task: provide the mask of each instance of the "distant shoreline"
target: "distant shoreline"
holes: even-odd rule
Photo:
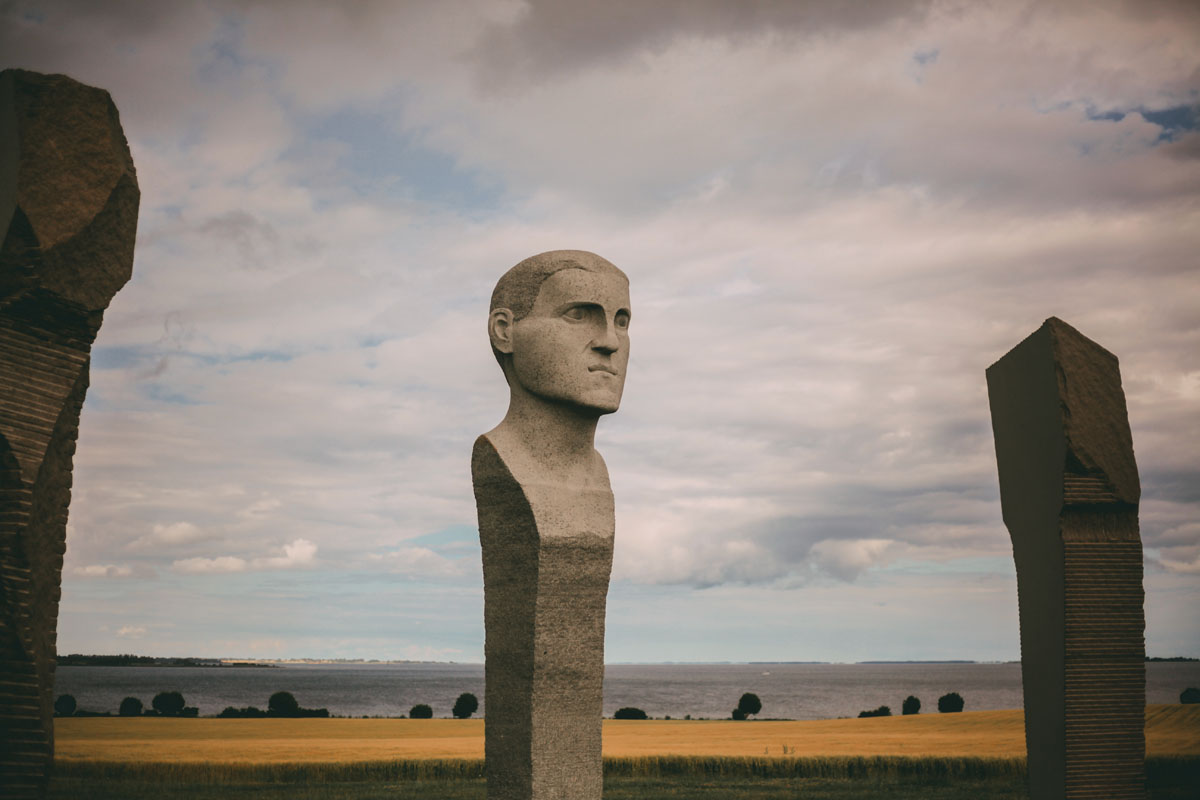
[[[94,655],[71,654],[57,657],[57,666],[203,667],[220,668],[277,668],[287,665],[340,665],[441,664],[461,666],[470,665],[482,666],[482,662],[430,661],[333,658],[294,658],[266,659],[244,658],[163,657],[128,655]],[[924,665],[932,664],[961,665],[1014,664],[1020,661],[981,661],[959,659],[955,660],[871,660],[852,662],[814,661],[714,661],[608,662],[606,666],[726,666],[819,665],[853,666]],[[1144,659],[1148,663],[1186,663],[1199,662],[1200,658],[1180,656],[1166,657],[1148,657]]]

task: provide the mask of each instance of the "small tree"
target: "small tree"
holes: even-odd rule
[[[731,718],[734,720],[742,721],[746,720],[747,716],[745,712],[740,708],[734,708],[731,714]]]
[[[426,704],[416,704],[410,710],[409,717],[413,719],[428,719],[432,718],[433,714],[432,708]]]
[[[182,694],[178,691],[159,692],[152,700],[152,707],[162,715],[167,716],[177,716],[183,711],[186,706],[185,700]]]
[[[119,716],[141,716],[144,707],[141,700],[135,697],[126,697],[121,702],[119,708]]]
[[[761,711],[762,704],[758,696],[752,693],[745,693],[740,697],[737,708],[744,713],[744,718],[755,715]]]
[[[938,698],[938,711],[944,713],[956,713],[962,711],[965,704],[963,698],[956,692],[951,692]]]
[[[1200,689],[1193,687],[1189,687],[1182,692],[1180,696],[1180,704],[1200,704]]]
[[[299,715],[300,709],[298,702],[290,692],[280,691],[271,695],[268,701],[268,713],[273,716],[294,717]]]
[[[617,710],[614,715],[614,719],[623,720],[646,720],[648,717],[645,711],[639,708],[633,707],[624,707]]]
[[[70,716],[74,714],[77,708],[77,703],[75,698],[70,694],[61,694],[55,701],[54,706],[55,714],[59,716]]]
[[[919,699],[915,696],[910,695],[903,701],[902,708],[902,715],[915,715],[920,713],[921,703]]]
[[[452,709],[452,714],[455,718],[462,719],[468,718],[477,710],[479,705],[477,697],[471,693],[467,692],[459,695]]]

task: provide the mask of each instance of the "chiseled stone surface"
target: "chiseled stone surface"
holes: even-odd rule
[[[605,463],[593,445],[598,417],[618,410],[629,356],[630,308],[627,277],[608,261],[585,251],[552,251],[523,260],[502,277],[493,294],[488,325],[490,342],[510,387],[510,405],[504,420],[474,443],[472,470],[483,556],[485,595],[486,749],[488,796],[492,800],[600,800],[602,789],[601,726],[605,608],[614,541],[613,499]]]
[[[1144,713],[1145,697],[1142,550],[1138,525],[1140,487],[1117,358],[1059,319],[1053,317],[986,371],[1000,483],[1003,517],[1011,536],[1017,573],[1029,778],[1032,798],[1144,798]]]
[[[0,259],[0,675],[0,796],[10,799],[43,795],[53,755],[53,695],[57,617],[72,467],[79,416],[88,384],[90,349],[109,301],[131,276],[139,195],[133,163],[109,93],[62,76],[7,69],[0,73],[0,230],[4,230]]]

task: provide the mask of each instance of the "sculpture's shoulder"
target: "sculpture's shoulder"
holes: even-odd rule
[[[601,491],[611,492],[606,464],[598,451],[592,450],[589,457],[583,461],[573,460],[546,462],[523,444],[520,438],[502,425],[476,438],[472,459],[472,476],[476,485],[482,480],[498,480],[511,481],[522,487],[555,486],[559,492]]]
[[[486,433],[476,437],[472,452],[471,468],[473,482],[477,485],[482,482],[494,481],[498,480],[515,483],[516,480],[495,442],[490,438],[490,434]]]

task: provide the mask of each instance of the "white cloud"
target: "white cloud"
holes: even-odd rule
[[[238,512],[239,516],[252,518],[266,515],[280,507],[282,503],[278,498],[261,498],[248,506],[244,509]]]
[[[313,564],[318,547],[312,542],[301,538],[283,546],[284,555],[259,558],[254,559],[252,563],[255,568],[270,569],[286,569]]]
[[[187,574],[226,573],[241,572],[249,570],[277,570],[311,566],[315,561],[317,545],[306,539],[300,538],[282,546],[283,555],[275,556],[267,556],[248,559],[236,556],[221,556],[212,558],[196,557],[175,560],[171,566],[175,571]]]
[[[478,571],[476,563],[468,564],[466,559],[449,559],[429,548],[418,546],[408,546],[391,550],[384,553],[372,553],[367,556],[369,561],[382,564],[391,572],[396,574],[419,579],[460,577]]]
[[[189,542],[203,538],[204,534],[193,524],[186,522],[179,522],[168,525],[154,525],[153,535],[156,540],[164,543],[175,544]]]
[[[113,577],[120,578],[131,577],[134,573],[133,567],[129,565],[94,564],[71,568],[70,573],[82,577]]]
[[[132,639],[142,638],[147,632],[147,628],[143,626],[124,625],[117,630],[116,635],[119,638],[134,638]]]
[[[213,558],[195,557],[177,560],[172,563],[172,569],[178,572],[186,574],[207,574],[241,572],[246,570],[247,566],[246,560],[238,557],[228,556],[222,556]]]
[[[168,550],[179,546],[192,544],[212,538],[212,534],[189,522],[181,521],[168,524],[155,524],[151,532],[135,539],[127,545],[134,550]]]
[[[887,563],[894,548],[895,542],[885,539],[857,539],[853,540],[823,540],[815,543],[812,548],[813,560],[818,567],[836,578],[847,581],[853,581],[864,570]]]

